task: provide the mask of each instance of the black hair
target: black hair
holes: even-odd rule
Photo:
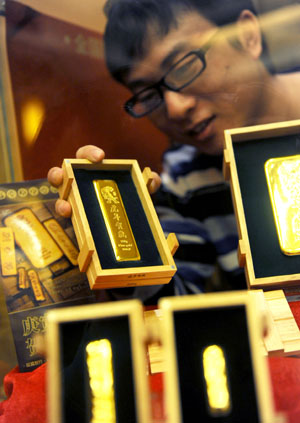
[[[177,27],[179,12],[197,12],[210,21],[218,26],[222,26],[235,22],[238,18],[242,10],[246,9],[256,13],[251,0],[134,0],[107,0],[104,10],[108,19],[104,35],[104,41],[106,61],[107,66],[112,76],[119,82],[124,83],[124,79],[128,73],[134,61],[143,58],[147,52],[147,45],[146,41],[150,24],[154,28],[157,34],[162,37],[168,34],[171,29]]]

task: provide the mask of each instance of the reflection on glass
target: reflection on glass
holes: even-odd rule
[[[225,357],[222,348],[217,345],[210,345],[204,349],[202,358],[203,362],[204,376],[206,384],[208,404],[210,414],[215,415],[225,415],[230,411],[231,405]]]
[[[45,118],[45,106],[41,100],[37,98],[32,98],[25,102],[22,106],[21,112],[22,126],[22,130],[25,142],[29,146],[34,144],[40,132],[43,123]]]
[[[288,255],[300,254],[300,165],[300,155],[269,159],[265,164],[265,170],[272,207],[280,246],[283,252]]]
[[[89,376],[89,380],[92,397],[92,414],[91,423],[116,423],[115,399],[114,392],[114,379],[112,361],[112,350],[110,341],[107,339],[101,339],[89,343],[86,348],[87,358],[87,364]]]

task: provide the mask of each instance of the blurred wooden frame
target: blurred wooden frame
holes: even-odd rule
[[[259,418],[259,423],[283,423],[286,421],[283,415],[275,413],[271,388],[271,384],[266,361],[262,353],[262,341],[263,333],[266,328],[266,322],[263,317],[260,306],[252,292],[248,291],[235,291],[237,292],[214,293],[210,294],[167,298],[160,300],[159,307],[162,311],[161,326],[161,333],[162,347],[165,363],[165,371],[166,411],[169,423],[179,423],[183,421],[181,399],[179,383],[179,374],[178,372],[180,364],[177,359],[176,348],[176,343],[181,343],[180,339],[176,338],[174,318],[174,313],[183,311],[212,310],[215,308],[227,310],[239,306],[244,306],[246,314],[250,352],[251,355],[253,372]],[[224,420],[232,421],[229,414]],[[230,369],[236,373],[239,369]],[[203,389],[199,381],[199,390]],[[215,416],[212,421],[218,420]],[[200,318],[197,323],[201,324]],[[245,358],[241,356],[241,361]],[[254,404],[249,404],[250,408]]]
[[[0,5],[0,149],[1,155],[0,182],[11,182],[20,181],[23,179],[23,175],[19,144],[14,102],[7,51],[6,36],[5,1],[3,6]],[[3,7],[3,14],[1,14],[1,7]]]
[[[64,177],[63,185],[59,190],[60,197],[69,201],[72,207],[72,221],[79,246],[80,252],[78,259],[79,267],[82,272],[86,272],[90,285],[92,289],[99,289],[128,286],[164,284],[170,281],[176,270],[175,263],[172,256],[176,251],[178,247],[178,241],[174,233],[169,234],[167,239],[165,238],[150,196],[147,188],[151,182],[151,170],[146,167],[142,173],[136,160],[103,160],[101,163],[93,164],[87,160],[79,159],[65,159],[63,163]],[[130,171],[131,177],[140,199],[163,265],[126,268],[102,269],[86,214],[75,178],[73,169],[96,170],[123,170]]]
[[[271,141],[280,137],[298,136],[300,133],[300,120],[284,122],[276,123],[233,129],[225,131],[225,138],[224,161],[223,168],[225,179],[230,182],[233,204],[237,221],[239,236],[239,241],[238,254],[240,266],[244,267],[248,286],[250,288],[277,289],[292,285],[299,284],[300,280],[300,268],[298,273],[284,274],[262,277],[257,275],[255,271],[253,256],[254,252],[249,239],[249,233],[245,215],[246,213],[244,199],[241,192],[240,177],[237,167],[237,161],[234,148],[243,144],[243,142],[253,143],[257,142],[257,159],[260,155],[259,140]],[[263,222],[257,222],[258,227],[261,225],[260,231],[264,231]],[[259,199],[257,199],[257,212],[260,208]],[[253,183],[250,179],[249,184]],[[299,144],[299,136],[297,141]],[[283,156],[290,154],[282,154]]]
[[[150,408],[149,385],[147,373],[146,350],[146,339],[143,315],[143,307],[141,302],[137,300],[129,300],[120,302],[97,304],[72,307],[52,310],[46,313],[46,323],[47,327],[46,336],[46,341],[48,365],[48,374],[47,378],[48,390],[48,419],[49,423],[66,423],[63,418],[63,410],[62,405],[63,401],[62,382],[62,358],[60,330],[61,325],[65,323],[76,322],[90,322],[126,316],[129,321],[130,341],[132,354],[133,378],[135,394],[135,399],[137,423],[150,423]],[[124,351],[118,351],[118,354],[124,354]]]

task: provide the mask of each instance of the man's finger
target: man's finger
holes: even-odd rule
[[[56,201],[55,208],[56,211],[60,216],[68,218],[71,217],[72,211],[71,205],[66,201],[61,199],[59,199]]]
[[[153,179],[149,187],[149,192],[150,194],[154,194],[159,188],[161,184],[161,179],[160,177],[156,172],[152,172],[152,175]]]
[[[104,159],[105,155],[104,151],[100,148],[93,145],[87,145],[78,149],[76,153],[76,158],[81,159],[87,159],[93,162],[98,162]]]
[[[62,184],[63,178],[63,172],[61,168],[57,167],[52,167],[48,172],[48,173],[47,177],[50,184],[57,187]]]

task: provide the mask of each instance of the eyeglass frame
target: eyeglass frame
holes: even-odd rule
[[[175,92],[179,92],[186,87],[191,84],[203,73],[207,66],[206,60],[205,56],[207,52],[212,45],[215,38],[219,31],[216,31],[212,36],[207,43],[204,44],[201,48],[191,51],[185,55],[179,60],[170,67],[170,68],[159,81],[145,88],[134,95],[130,99],[125,102],[124,107],[125,111],[131,116],[135,118],[140,118],[145,116],[151,113],[159,107],[164,102],[163,95],[162,87],[164,87],[171,91]],[[196,55],[201,61],[203,65],[202,69],[189,81],[185,83],[181,86],[177,88],[172,87],[165,82],[165,78],[182,62],[192,55]],[[144,113],[137,115],[133,110],[133,106],[138,102],[134,101],[143,93],[149,90],[153,90],[154,88],[157,92],[160,98],[160,102],[149,110]]]

